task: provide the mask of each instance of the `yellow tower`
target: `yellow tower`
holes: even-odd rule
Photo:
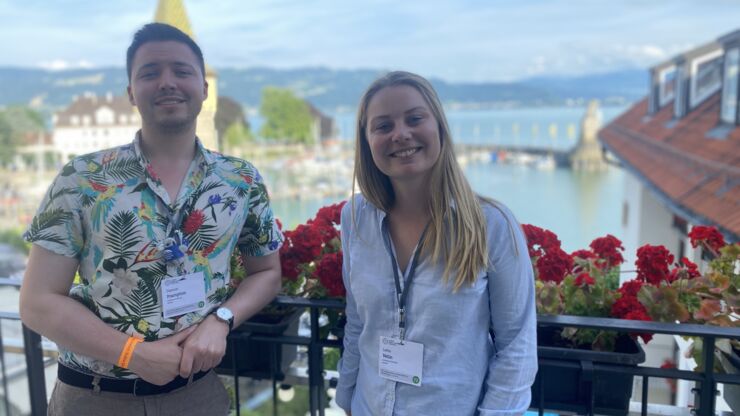
[[[197,119],[197,127],[196,134],[206,148],[214,150],[219,150],[217,133],[215,126],[215,117],[218,99],[217,76],[216,71],[206,64],[206,71],[205,78],[208,83],[208,96]],[[165,23],[178,28],[192,38],[195,38],[182,0],[159,0],[155,14],[154,22]]]

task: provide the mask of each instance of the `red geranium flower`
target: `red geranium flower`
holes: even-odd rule
[[[690,238],[692,247],[696,248],[698,246],[703,244],[708,248],[716,252],[721,248],[725,246],[726,244],[722,234],[718,231],[716,227],[700,226],[694,226],[688,234]]]
[[[637,295],[644,283],[638,280],[631,280],[623,284],[617,291],[622,295],[616,300],[612,306],[611,313],[612,317],[622,319],[640,320],[647,321],[652,321],[645,307],[637,300]],[[646,344],[652,339],[652,334],[646,333],[632,334],[634,336],[640,336]]]
[[[693,279],[701,275],[696,264],[692,262],[686,257],[682,257],[680,261],[674,269],[672,269],[668,279],[671,282],[680,278]]]
[[[549,250],[541,257],[537,260],[536,267],[540,281],[553,281],[558,283],[562,281],[567,274],[571,271],[574,261],[570,256],[558,247]]]
[[[544,255],[546,251],[550,250],[559,249],[561,245],[560,241],[554,233],[548,230],[528,224],[522,224],[522,228],[527,240],[527,243],[530,257],[540,257]]]
[[[314,219],[309,221],[309,223],[316,222],[326,226],[332,226],[341,224],[341,213],[342,209],[347,201],[342,201],[342,202],[335,204],[323,207],[319,209]]]
[[[314,227],[310,225],[302,224],[296,227],[293,231],[285,234],[289,234],[288,243],[283,245],[289,245],[286,250],[290,249],[298,262],[310,262],[321,254],[322,244],[321,233]]]
[[[662,281],[669,279],[669,265],[673,263],[674,257],[664,246],[653,246],[648,244],[641,247],[637,250],[637,259],[635,263],[637,267],[637,279],[657,285]]]
[[[590,246],[593,251],[600,259],[604,260],[604,264],[605,268],[609,269],[624,262],[624,259],[620,251],[625,251],[621,241],[612,235],[609,235],[596,239],[591,242]]]
[[[592,259],[597,258],[596,254],[589,250],[581,249],[582,250],[577,250],[572,253],[571,252],[571,257],[575,258],[586,259]]]
[[[334,253],[328,253],[323,256],[317,265],[313,276],[318,279],[326,290],[328,296],[333,297],[343,297],[346,293],[342,278],[342,252],[336,252]]]
[[[595,281],[593,277],[591,277],[588,273],[584,272],[579,274],[578,274],[575,279],[574,283],[578,286],[594,285]]]

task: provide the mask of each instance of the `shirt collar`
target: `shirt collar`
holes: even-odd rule
[[[196,135],[195,141],[196,147],[195,160],[200,162],[200,158],[209,166],[216,162],[216,157],[214,153],[205,148],[199,138]],[[135,155],[139,160],[143,168],[146,169],[149,164],[149,160],[144,154],[141,148],[141,130],[138,130],[132,143]]]

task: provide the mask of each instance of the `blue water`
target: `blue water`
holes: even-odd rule
[[[580,133],[580,121],[585,112],[585,107],[540,107],[536,108],[501,109],[497,110],[456,110],[446,111],[448,122],[453,139],[456,143],[513,145],[535,147],[549,147],[557,149],[567,149],[575,144]],[[341,138],[351,140],[354,136],[355,113],[332,113]],[[602,107],[602,121],[605,123],[622,113],[627,107],[621,106]]]
[[[493,144],[538,147],[549,147],[557,149],[567,149],[575,144],[580,133],[580,121],[584,114],[586,107],[540,107],[536,108],[503,109],[495,110],[447,110],[446,114],[454,142],[473,144]],[[334,119],[338,132],[338,137],[343,140],[354,140],[356,114],[350,112],[330,113]],[[601,109],[603,123],[607,122],[628,108],[624,106],[610,106]],[[265,120],[257,115],[248,118],[253,132],[258,132]]]
[[[567,169],[539,170],[518,165],[501,165],[488,162],[465,166],[465,174],[476,192],[501,201],[512,210],[520,222],[527,223],[550,229],[558,235],[567,251],[586,248],[593,239],[610,233],[621,239],[620,223],[623,194],[623,172],[615,167],[600,173],[578,173]],[[538,108],[534,109],[475,111],[449,111],[448,116],[455,140],[469,143],[538,144],[538,140],[544,143],[554,143],[555,147],[571,147],[576,141],[568,137],[567,126],[572,125],[579,129],[580,120],[585,110],[581,108]],[[273,209],[289,229],[312,217],[321,206],[336,202],[340,198],[317,198],[305,200],[273,200]],[[334,116],[341,134],[348,141],[353,129],[354,115],[346,113]],[[604,124],[623,111],[624,107],[610,107],[602,109]],[[548,129],[541,126],[557,125],[555,139],[549,137]],[[519,125],[519,142],[510,127],[515,124]],[[539,136],[533,134],[533,125],[539,126]],[[497,140],[495,133],[497,126],[500,133]],[[266,175],[269,187],[270,178]]]

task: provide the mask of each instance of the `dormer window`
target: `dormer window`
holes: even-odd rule
[[[691,108],[695,107],[721,88],[722,82],[722,50],[720,49],[695,59],[691,62],[690,69],[691,88],[690,101]]]
[[[113,111],[108,107],[104,106],[100,108],[95,112],[95,117],[97,125],[113,124],[115,119]]]
[[[725,54],[723,76],[722,98],[721,111],[721,122],[733,125],[737,124],[738,110],[738,97],[740,65],[740,48],[729,49]]]
[[[676,66],[672,65],[660,71],[658,75],[659,87],[659,107],[663,107],[674,98],[676,75]]]
[[[70,121],[73,126],[75,126],[79,125],[80,121],[79,116],[75,115],[73,115],[70,117]]]

